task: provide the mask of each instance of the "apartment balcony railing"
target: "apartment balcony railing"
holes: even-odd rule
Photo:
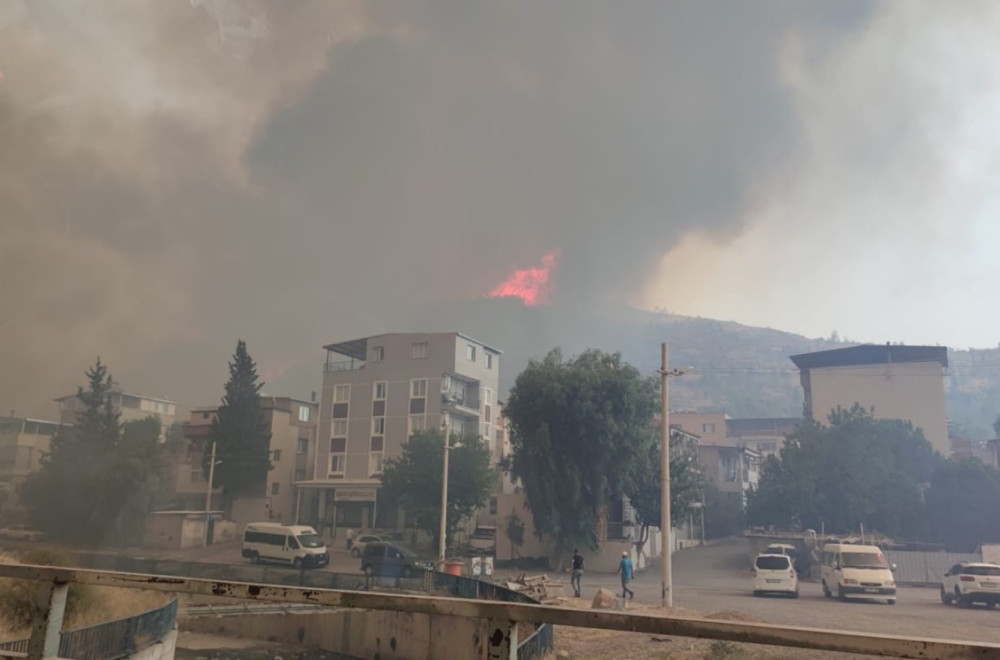
[[[329,361],[324,363],[324,373],[333,372],[351,371],[363,369],[365,366],[365,362],[357,360],[345,360],[341,361]]]
[[[442,406],[460,408],[478,413],[480,409],[480,399],[476,396],[468,394],[464,395],[459,395],[448,393],[442,393]]]

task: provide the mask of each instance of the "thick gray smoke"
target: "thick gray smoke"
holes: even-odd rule
[[[643,283],[663,253],[688,231],[733,232],[754,181],[780,160],[796,129],[779,78],[777,56],[786,35],[797,33],[818,58],[865,17],[854,3],[766,3],[440,2],[358,3],[196,0],[186,3],[11,0],[0,6],[0,362],[0,402],[22,414],[48,414],[47,399],[73,390],[98,353],[127,388],[197,406],[217,399],[236,337],[245,338],[266,379],[281,383],[286,370],[319,359],[323,341],[401,328],[424,303],[481,295],[516,268],[531,265],[552,248],[561,252],[554,293],[564,305],[619,298]]]

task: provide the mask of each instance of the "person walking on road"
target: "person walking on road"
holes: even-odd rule
[[[583,573],[584,558],[579,553],[577,549],[573,549],[572,566],[571,585],[577,598],[581,597],[581,580]]]
[[[634,599],[634,592],[627,587],[633,576],[633,566],[627,551],[623,551],[621,560],[617,572],[621,575],[622,593],[622,598],[628,600]]]
[[[346,548],[349,552],[352,548],[355,534],[353,528],[348,528],[346,532]]]

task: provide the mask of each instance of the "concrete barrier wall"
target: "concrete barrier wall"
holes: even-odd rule
[[[481,621],[459,617],[399,612],[346,609],[326,612],[268,614],[252,614],[237,616],[202,616],[185,618],[181,623],[182,630],[254,639],[321,649],[358,658],[378,657],[382,660],[423,660],[448,657],[485,658],[485,628]]]
[[[940,584],[945,572],[956,563],[964,561],[978,562],[982,560],[980,555],[976,553],[960,553],[905,551],[885,551],[888,562],[897,564],[897,569],[894,573],[896,581],[900,583],[921,584]]]

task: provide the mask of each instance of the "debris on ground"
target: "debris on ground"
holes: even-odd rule
[[[565,585],[562,581],[552,580],[545,574],[534,576],[529,576],[522,574],[514,580],[505,582],[505,586],[509,589],[529,596],[544,604],[556,604],[561,602]]]
[[[620,610],[625,609],[624,600],[618,597],[611,591],[604,588],[600,588],[595,595],[592,601],[591,609],[609,609]]]

